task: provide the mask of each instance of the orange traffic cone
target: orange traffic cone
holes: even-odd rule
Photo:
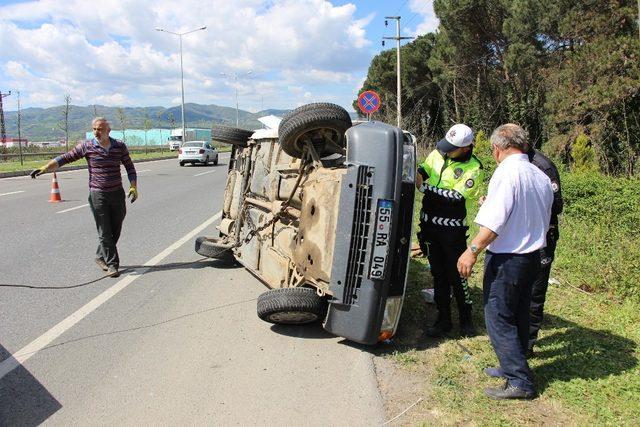
[[[57,180],[57,176],[55,172],[53,172],[52,181],[51,196],[49,202],[61,202],[62,200],[60,191]]]

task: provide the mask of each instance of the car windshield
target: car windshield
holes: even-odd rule
[[[199,147],[199,148],[203,147],[204,143],[202,142],[188,142],[184,144],[183,147]]]

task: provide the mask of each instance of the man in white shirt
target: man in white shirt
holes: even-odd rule
[[[468,278],[480,252],[486,248],[483,283],[485,321],[489,337],[500,364],[499,368],[484,369],[488,375],[507,378],[504,387],[486,389],[485,393],[490,397],[498,399],[530,399],[536,396],[531,372],[526,359],[529,330],[529,310],[532,285],[540,267],[539,249],[546,245],[545,238],[549,225],[553,195],[550,179],[529,161],[527,154],[527,134],[519,125],[507,124],[496,128],[491,137],[493,156],[498,165],[490,181],[487,196],[474,221],[480,226],[480,230],[458,261],[458,270],[462,277]]]

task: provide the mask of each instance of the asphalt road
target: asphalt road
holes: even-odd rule
[[[255,313],[255,300],[266,288],[242,268],[225,266],[211,260],[200,261],[192,246],[196,236],[215,233],[214,224],[222,202],[228,155],[221,155],[219,166],[179,168],[175,159],[137,164],[140,198],[128,207],[119,249],[122,267],[129,270],[121,276],[79,286],[103,275],[93,261],[98,236],[87,203],[87,171],[58,173],[63,203],[48,203],[51,184],[48,174],[33,181],[27,177],[0,179],[0,284],[70,287],[52,290],[0,286],[0,425],[137,425],[144,424],[373,425],[385,422],[369,352],[326,333],[319,326],[279,327],[260,322]]]

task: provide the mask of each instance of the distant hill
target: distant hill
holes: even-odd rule
[[[57,106],[49,108],[27,108],[21,111],[21,136],[31,141],[41,141],[63,139],[64,133],[60,128],[63,118],[64,106]],[[167,108],[161,107],[128,107],[122,108],[125,128],[132,128],[143,129],[145,120],[149,119],[151,128],[166,128],[179,127],[181,123],[181,106]],[[96,115],[106,117],[110,122],[113,130],[123,129],[118,108],[99,105],[86,107],[71,105],[69,113],[70,140],[84,138],[86,132],[91,129],[91,120]],[[204,105],[189,103],[185,105],[185,119],[187,127],[209,128],[214,124],[221,124],[235,126],[236,120],[236,108],[225,107],[216,105]],[[262,126],[257,119],[263,116],[272,114],[278,116],[286,114],[289,110],[270,109],[254,113],[239,109],[239,127],[247,129],[256,129]],[[17,111],[5,111],[5,121],[7,136],[17,137]]]

